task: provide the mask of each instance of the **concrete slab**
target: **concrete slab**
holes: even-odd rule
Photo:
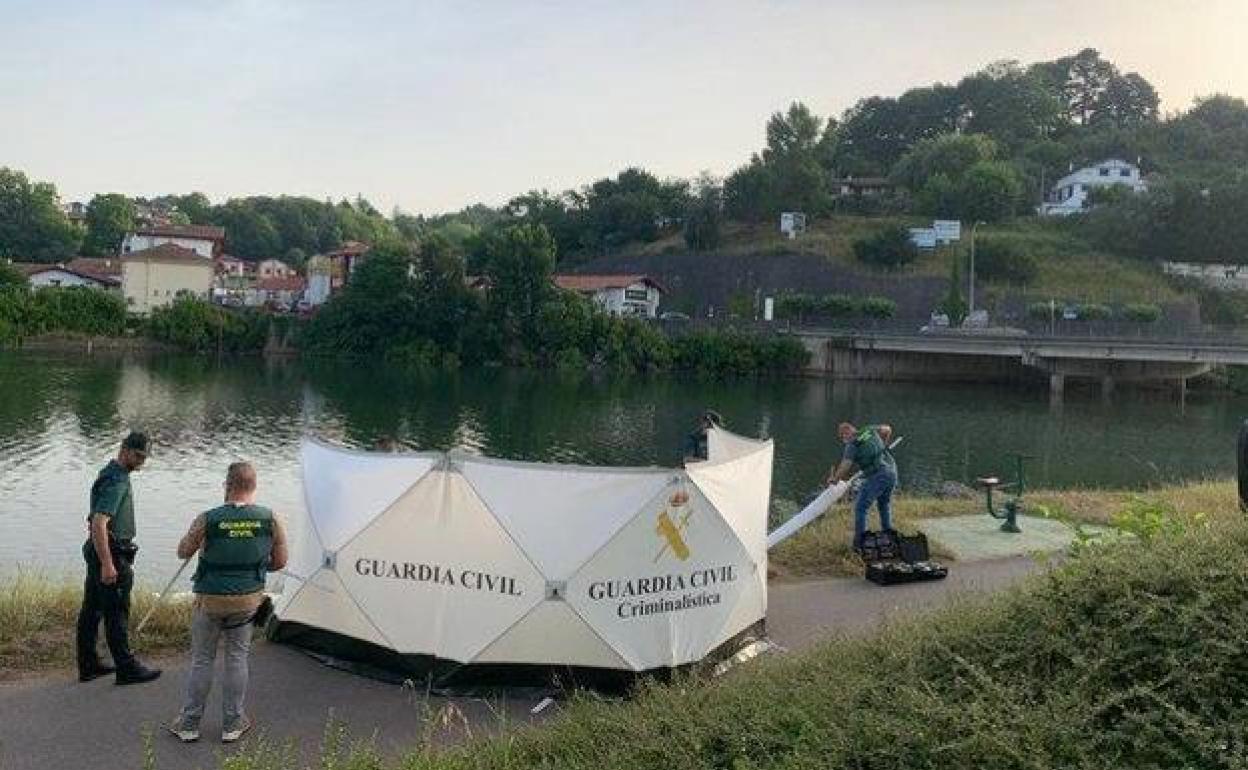
[[[1018,521],[1021,533],[1009,533],[999,530],[1002,522],[983,514],[922,519],[917,522],[918,529],[926,534],[933,545],[939,544],[942,550],[949,553],[958,561],[977,561],[1040,553],[1051,553],[1065,550],[1076,540],[1076,533],[1073,527],[1061,521],[1042,517],[1020,516]],[[1083,526],[1086,533],[1103,536],[1112,530],[1104,527]]]

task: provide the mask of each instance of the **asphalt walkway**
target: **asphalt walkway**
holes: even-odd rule
[[[181,660],[165,661],[165,675],[155,683],[130,687],[114,687],[110,677],[81,685],[67,673],[0,684],[0,770],[54,770],[84,766],[95,770],[137,770],[145,767],[146,746],[150,746],[158,770],[215,769],[225,748],[220,743],[219,689],[213,691],[199,744],[181,745],[162,729],[179,704],[187,664]],[[258,730],[277,743],[293,742],[313,765],[329,719],[341,723],[354,738],[372,739],[381,753],[398,754],[435,734],[441,740],[476,736],[539,719],[557,711],[557,706],[536,717],[530,714],[536,698],[520,694],[506,699],[426,698],[423,693],[329,669],[293,648],[261,643],[254,648],[248,709],[257,718]],[[954,565],[945,581],[880,588],[857,578],[774,584],[769,591],[768,631],[772,639],[787,650],[799,650],[836,634],[862,634],[891,619],[934,609],[957,597],[1003,588],[1042,568],[1033,558],[1018,557]],[[429,714],[436,715],[437,730],[427,727]]]

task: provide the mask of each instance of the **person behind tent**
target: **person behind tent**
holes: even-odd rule
[[[124,439],[116,457],[101,470],[91,488],[88,517],[89,536],[82,548],[87,570],[83,600],[76,623],[76,647],[79,681],[86,682],[115,671],[115,683],[121,685],[149,682],[160,676],[160,669],[147,667],[139,661],[130,648],[128,632],[129,615],[134,575],[133,566],[138,550],[134,541],[136,530],[130,475],[142,467],[148,455],[149,443],[146,434],[131,431]],[[112,666],[104,665],[97,656],[98,630],[103,619],[106,640],[113,662]]]
[[[864,478],[854,505],[854,534],[852,546],[856,551],[861,549],[868,515],[872,502],[876,503],[879,513],[881,531],[891,530],[891,499],[898,480],[896,462],[887,446],[893,431],[890,425],[869,426],[859,429],[846,421],[838,426],[838,435],[844,444],[841,460],[829,474],[828,483],[848,480],[857,468]]]
[[[683,459],[685,463],[708,460],[708,433],[713,427],[723,427],[723,418],[713,410],[707,409],[699,416],[695,425],[695,429],[688,434],[683,445]]]
[[[249,673],[248,659],[253,625],[262,623],[268,601],[264,593],[266,572],[282,570],[288,561],[284,526],[269,508],[254,504],[257,482],[255,469],[246,461],[230,464],[225,484],[225,503],[196,517],[176,548],[181,559],[201,554],[192,580],[195,597],[191,629],[191,661],[182,708],[169,730],[183,742],[198,740],[200,724],[211,687],[218,643],[224,639],[224,664],[222,741],[230,744],[242,737],[254,724],[244,709]]]

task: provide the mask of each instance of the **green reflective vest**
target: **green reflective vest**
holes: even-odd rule
[[[205,536],[196,571],[193,577],[193,591],[200,594],[225,595],[248,594],[263,590],[273,541],[273,513],[267,508],[256,505],[237,505],[228,503],[205,513]]]
[[[888,450],[878,433],[875,426],[869,426],[860,431],[854,438],[854,461],[864,476],[870,476],[883,466],[892,464],[891,457],[888,456]]]

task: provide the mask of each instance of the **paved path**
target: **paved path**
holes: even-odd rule
[[[200,743],[182,746],[161,729],[179,702],[186,663],[167,660],[163,677],[153,684],[116,688],[108,678],[82,685],[63,674],[0,685],[0,770],[56,770],[81,766],[97,770],[134,770],[143,767],[145,731],[153,731],[152,744],[158,769],[217,768],[219,752],[219,690],[213,692]],[[330,715],[344,723],[354,737],[375,736],[377,748],[386,754],[398,753],[423,739],[425,714],[452,705],[463,713],[474,735],[540,718],[529,715],[533,697],[517,696],[504,701],[435,698],[430,702],[410,690],[331,670],[290,647],[261,643],[254,650],[249,707],[268,736],[281,742],[294,741],[309,759],[315,756]],[[768,629],[773,641],[793,651],[833,635],[863,633],[891,618],[932,609],[960,595],[1003,588],[1041,567],[1032,559],[1016,558],[954,565],[946,581],[880,588],[855,578],[774,584],[770,591]]]

